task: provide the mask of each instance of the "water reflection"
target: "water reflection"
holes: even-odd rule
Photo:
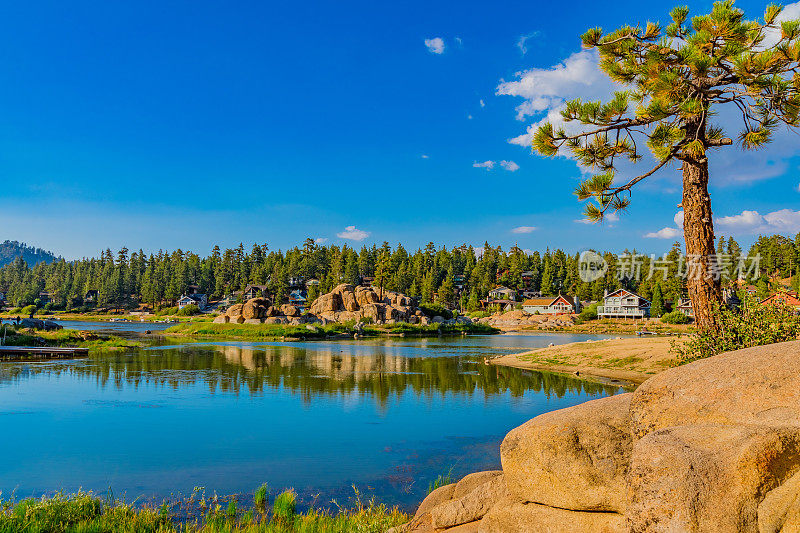
[[[580,381],[564,375],[483,365],[483,356],[520,350],[552,339],[479,338],[475,339],[292,343],[177,343],[161,340],[149,347],[97,355],[82,360],[0,365],[0,429],[14,439],[0,439],[0,492],[34,496],[59,489],[74,491],[81,487],[102,492],[109,487],[133,497],[189,493],[197,485],[226,494],[249,492],[265,481],[273,488],[295,487],[303,494],[345,498],[354,484],[388,503],[413,507],[423,497],[429,481],[452,468],[454,478],[478,470],[499,468],[499,441],[512,428],[541,413],[574,405],[592,398],[618,393],[618,387]]]
[[[341,396],[356,393],[374,398],[382,406],[392,397],[410,393],[422,398],[449,393],[490,396],[508,392],[516,398],[528,390],[559,398],[567,394],[610,395],[618,392],[619,387],[578,380],[563,374],[523,370],[482,364],[479,360],[455,356],[410,357],[386,354],[357,354],[334,347],[313,350],[296,346],[182,345],[170,348],[132,350],[123,354],[103,354],[65,364],[51,363],[0,366],[0,380],[14,380],[41,373],[57,375],[66,372],[79,377],[95,379],[100,387],[130,385],[137,387],[143,384],[165,386],[177,389],[184,385],[204,383],[210,392],[260,394],[266,387],[274,390],[287,389],[302,396],[304,402],[309,403],[318,396]]]

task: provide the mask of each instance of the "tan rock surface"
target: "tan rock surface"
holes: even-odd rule
[[[501,446],[501,460],[509,491],[521,500],[572,510],[603,511],[623,511],[625,498],[625,483],[632,447],[632,439],[629,427],[628,414],[632,394],[628,393],[592,401],[573,407],[543,414],[512,430],[505,438]]]
[[[684,424],[745,424],[800,425],[800,340],[783,343],[756,347],[720,355],[668,370],[650,379],[637,389],[631,407],[632,427],[635,434],[640,437],[657,429]]]
[[[555,508],[532,503],[524,503],[516,501],[503,501],[490,510],[479,523],[478,533],[618,533],[627,531],[625,519],[622,515],[615,513],[573,511]]]
[[[503,470],[493,470],[491,471],[483,471],[469,474],[456,483],[453,493],[452,498],[456,499],[465,496],[479,486],[503,474]]]
[[[448,528],[475,521],[480,519],[497,503],[508,496],[508,491],[502,475],[493,477],[489,480],[475,488],[463,497],[445,502],[434,507],[430,512],[434,528]]]
[[[800,532],[800,472],[793,476],[783,484],[769,492],[758,506],[758,533],[779,533]]]
[[[637,442],[633,451],[628,482],[628,503],[626,513],[632,531],[680,531],[701,533],[758,531],[758,506],[769,491],[781,485],[800,469],[800,427],[786,427],[715,425],[688,425],[663,429],[649,434]]]

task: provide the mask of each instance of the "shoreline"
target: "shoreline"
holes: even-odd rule
[[[545,371],[571,375],[576,378],[607,384],[631,387],[636,387],[651,377],[674,365],[674,357],[670,352],[671,344],[676,339],[662,336],[649,336],[647,337],[581,341],[487,359],[486,364],[516,368],[526,370]]]

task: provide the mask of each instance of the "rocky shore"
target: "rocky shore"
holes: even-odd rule
[[[461,316],[454,319],[446,319],[440,316],[429,317],[418,308],[412,298],[397,292],[385,291],[381,294],[372,287],[356,286],[348,284],[340,284],[329,293],[322,295],[311,304],[308,313],[303,314],[298,307],[287,304],[276,306],[267,298],[254,298],[242,304],[234,304],[223,314],[214,319],[214,323],[277,324],[287,324],[291,325],[340,323],[350,321],[381,325],[390,325],[400,323],[427,325],[432,323],[457,324],[472,324],[471,318]]]
[[[501,446],[502,470],[470,474],[457,483],[435,489],[421,504],[412,520],[395,532],[689,532],[734,532],[787,533],[800,531],[800,340],[730,352],[665,371],[647,380],[633,393],[620,394],[538,416],[508,433]]]

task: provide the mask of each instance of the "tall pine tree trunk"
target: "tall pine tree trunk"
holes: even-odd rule
[[[714,278],[710,263],[715,258],[715,243],[712,216],[711,201],[708,191],[709,172],[707,158],[703,157],[701,159],[689,158],[684,159],[682,168],[683,186],[684,234],[686,246],[688,279],[687,284],[688,292],[693,306],[695,319],[698,329],[708,331],[717,329],[718,322],[714,314],[714,304],[722,302],[720,280]]]

